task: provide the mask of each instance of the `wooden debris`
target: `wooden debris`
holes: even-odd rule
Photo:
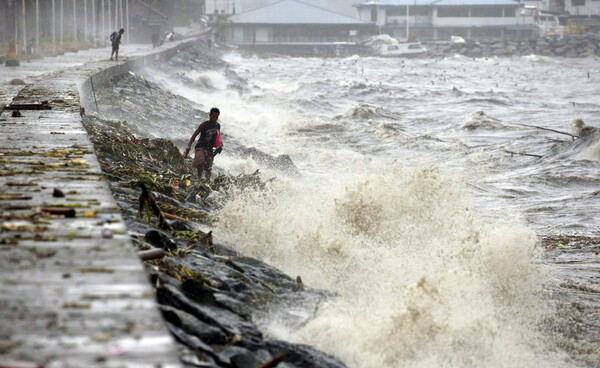
[[[166,253],[163,249],[157,248],[158,249],[154,249],[138,252],[138,256],[142,261],[151,260],[163,258],[166,254]]]
[[[63,207],[47,207],[40,210],[43,212],[48,213],[52,215],[61,215],[67,218],[71,218],[76,217],[76,212],[73,208]]]
[[[520,155],[534,157],[538,158],[542,158],[544,156],[540,155],[524,153],[515,152],[507,150],[503,150],[503,151],[512,155]]]
[[[163,212],[164,217],[168,219],[182,221],[189,221],[186,219],[181,217],[168,213]]]
[[[145,184],[141,180],[138,183],[142,190],[142,193],[139,198],[139,202],[138,217],[143,219],[145,214],[148,210],[152,210],[154,214],[158,219],[158,228],[165,230],[172,230],[160,208],[151,192],[147,189]]]
[[[287,358],[287,354],[285,353],[277,356],[271,360],[263,364],[259,367],[257,368],[271,368],[276,367],[276,366]]]
[[[292,290],[295,291],[304,291],[305,289],[303,282],[300,276],[297,276],[296,280],[296,284],[293,288]]]
[[[186,254],[190,252],[199,245],[204,245],[208,247],[211,247],[213,243],[212,242],[212,231],[209,231],[208,233],[198,239],[197,242],[187,247],[184,251]]]
[[[48,103],[48,101],[43,101],[39,103],[33,103],[13,104],[9,104],[4,107],[5,110],[49,110],[52,108],[51,107]]]
[[[528,127],[543,130],[554,132],[560,134],[567,135],[573,138],[573,139],[578,138],[578,136],[568,133],[552,129],[534,125],[522,124],[516,124],[521,126]]]

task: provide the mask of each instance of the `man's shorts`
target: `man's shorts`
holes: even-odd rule
[[[213,161],[213,155],[211,151],[200,148],[199,148],[195,150],[195,156],[192,165],[194,167],[204,167],[208,168],[212,167]]]

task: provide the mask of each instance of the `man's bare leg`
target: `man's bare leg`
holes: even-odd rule
[[[203,168],[201,167],[197,167],[197,171],[199,182],[203,183]]]
[[[210,167],[206,167],[204,173],[205,171],[205,177],[207,182],[209,182],[211,178],[211,169]]]

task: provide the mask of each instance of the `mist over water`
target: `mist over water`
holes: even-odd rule
[[[533,56],[509,59],[470,59],[458,56],[440,60],[279,58],[261,59],[228,55],[227,59],[248,85],[241,87],[221,73],[213,71],[183,71],[212,87],[201,90],[184,87],[155,71],[154,78],[173,91],[197,103],[205,110],[217,105],[221,110],[222,129],[245,144],[275,155],[288,153],[302,174],[293,178],[261,167],[266,177],[277,177],[264,192],[244,192],[224,205],[217,228],[218,235],[241,252],[265,260],[293,276],[300,275],[309,287],[329,290],[337,294],[300,325],[275,314],[260,322],[273,336],[312,345],[339,357],[351,367],[562,367],[575,365],[542,328],[545,320],[557,318],[543,287],[548,278],[548,268],[539,259],[535,235],[565,232],[594,235],[598,209],[589,200],[598,187],[599,152],[597,134],[593,128],[574,142],[569,136],[524,126],[535,125],[571,133],[571,121],[580,117],[587,125],[596,125],[600,99],[598,59],[560,60]],[[258,164],[222,154],[215,164],[233,173],[255,171]],[[176,131],[171,138],[186,141],[193,129]]]

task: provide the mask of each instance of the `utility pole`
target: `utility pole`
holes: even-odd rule
[[[84,47],[87,43],[88,39],[88,19],[87,4],[87,0],[84,0],[84,32],[83,36],[84,42]]]
[[[417,29],[416,27],[418,19],[417,18],[418,14],[417,11],[412,12],[414,13],[414,21],[413,25],[415,29]],[[414,9],[418,9],[416,7],[416,0],[414,0]],[[418,34],[417,32],[416,34]]]
[[[107,0],[108,6],[108,11],[107,15],[108,21],[108,27],[110,32],[112,32],[113,28],[112,26],[111,11],[111,0]]]
[[[130,40],[130,36],[129,17],[129,0],[125,0],[126,3],[125,8],[126,16],[125,14],[126,20],[126,29],[127,27],[126,40],[129,45]]]
[[[63,45],[64,23],[64,0],[60,0],[60,52],[63,53],[64,51]]]
[[[92,41],[93,47],[96,47],[97,29],[96,9],[96,0],[92,0],[92,19],[93,33]]]
[[[52,0],[52,42],[53,56],[57,55],[56,54],[56,23],[55,4],[55,0]]]
[[[104,34],[106,29],[105,16],[105,0],[101,0],[101,10],[102,26],[101,33],[100,31],[102,43],[101,44],[102,48],[105,44],[105,34]]]
[[[409,36],[409,4],[407,1],[406,10],[406,39],[408,42]]]
[[[76,0],[73,0],[73,29],[74,41],[77,45],[78,42],[77,27],[77,17],[76,4]]]
[[[27,43],[27,39],[26,10],[26,0],[22,0],[22,32],[23,42],[23,46],[26,51]]]
[[[10,67],[16,67],[21,66],[17,56],[17,49],[16,45],[17,41],[17,22],[16,18],[17,14],[17,5],[16,0],[8,0],[7,19],[8,23],[6,29],[8,33],[8,42],[9,46],[8,55],[5,61],[5,66]]]
[[[125,28],[124,21],[123,3],[122,0],[119,0],[120,16],[120,20],[121,28]]]
[[[39,56],[40,52],[40,45],[39,41],[40,37],[40,21],[39,17],[40,13],[39,8],[39,0],[36,0],[36,34],[35,38],[36,42],[36,52]]]

